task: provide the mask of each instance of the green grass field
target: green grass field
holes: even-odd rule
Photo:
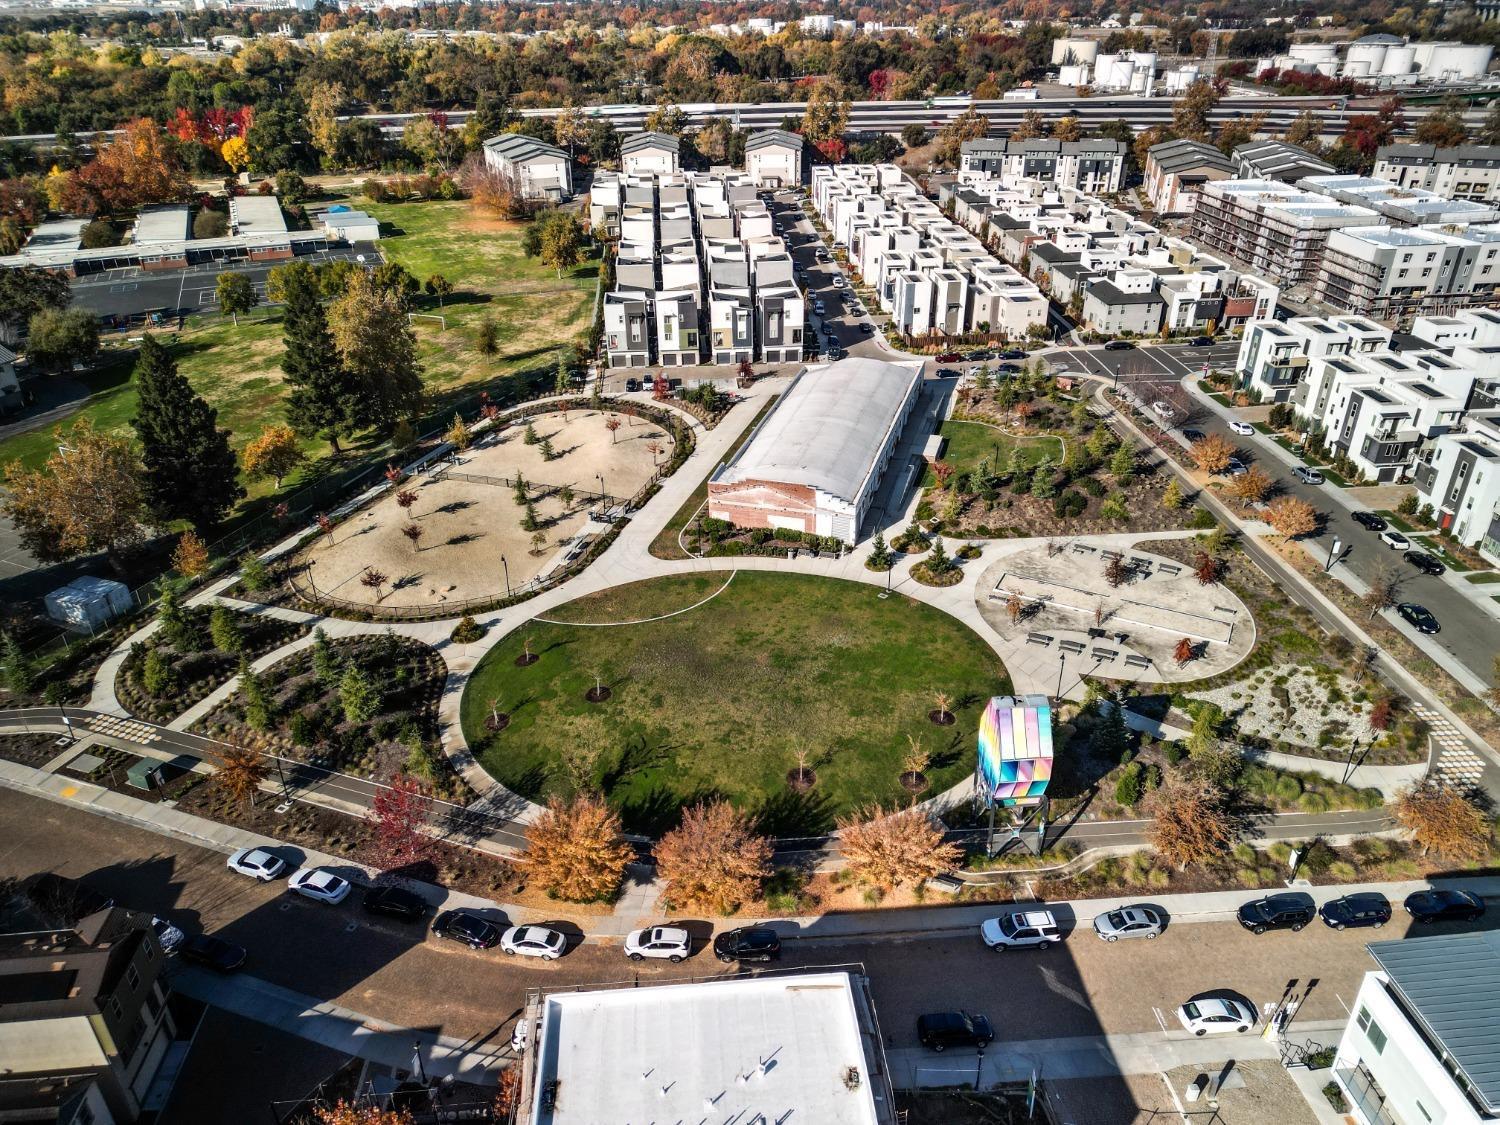
[[[1051,456],[1055,462],[1061,462],[1064,444],[1060,438],[1050,435],[1015,437],[982,423],[949,420],[942,423],[938,432],[948,440],[942,460],[953,466],[956,474],[976,471],[983,460],[988,457],[993,471],[1004,472],[1008,465],[1012,449],[1018,445],[1022,447],[1028,465],[1033,466],[1045,456]],[[924,487],[932,487],[937,481],[929,468],[924,477]]]
[[[435,398],[453,396],[539,366],[551,370],[556,347],[583,334],[590,322],[597,261],[586,262],[559,280],[552,269],[522,255],[520,225],[477,218],[461,200],[387,205],[355,201],[391,226],[380,246],[388,257],[405,265],[420,280],[441,272],[457,289],[440,307],[423,297],[416,311],[446,316],[447,331],[436,321],[418,317],[415,326],[426,385]],[[237,450],[267,425],[284,420],[284,391],[279,364],[282,349],[279,311],[263,308],[241,319],[239,327],[216,316],[190,318],[182,333],[166,333],[182,373],[219,412],[219,424],[231,429]],[[137,406],[124,341],[108,346],[106,366],[89,377],[92,394],[79,411],[65,421],[0,442],[0,466],[15,461],[37,467],[56,449],[56,430],[85,415],[103,430],[125,429]],[[484,316],[494,317],[499,330],[499,352],[491,358],[480,355],[471,342],[474,328]],[[307,440],[303,450],[315,459],[328,453],[326,442]],[[248,485],[252,498],[272,490],[269,481]]]
[[[927,771],[934,794],[959,781],[973,768],[975,730],[985,700],[1010,689],[1001,661],[975,633],[936,609],[899,597],[881,600],[873,587],[805,576],[740,571],[723,591],[703,604],[728,574],[679,576],[638,583],[562,606],[550,616],[568,622],[639,621],[697,606],[662,620],[606,627],[539,622],[503,640],[475,669],[462,701],[463,730],[485,768],[502,783],[534,800],[571,789],[563,754],[576,747],[599,749],[592,773],[631,829],[653,833],[673,824],[683,804],[718,794],[760,815],[767,830],[779,835],[811,834],[830,828],[834,817],[871,801],[904,803],[909,797],[898,781],[910,734],[934,757]],[[800,797],[784,783],[799,748],[807,750],[818,781]],[[940,728],[928,720],[935,690],[949,693],[958,723]],[[512,718],[498,735],[484,728],[491,698]],[[596,670],[614,694],[602,704],[584,700]],[[540,660],[526,669],[515,666],[526,637]]]

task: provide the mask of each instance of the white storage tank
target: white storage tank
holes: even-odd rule
[[[1379,72],[1384,63],[1389,45],[1382,43],[1354,43],[1349,46],[1345,58],[1344,74],[1351,77],[1358,76],[1366,76]]]
[[[1059,81],[1060,85],[1076,87],[1089,85],[1089,67],[1085,65],[1064,65],[1059,68]]]
[[[1493,47],[1489,45],[1474,45],[1454,43],[1432,44],[1425,60],[1419,55],[1416,61],[1418,69],[1426,76],[1433,79],[1470,80],[1481,78],[1487,73],[1493,54]]]
[[[1392,46],[1387,49],[1386,55],[1379,74],[1385,77],[1398,77],[1412,73],[1415,66],[1416,48],[1412,46]]]
[[[1318,73],[1327,77],[1336,77],[1339,69],[1339,64],[1337,60],[1321,60],[1314,64],[1315,68]]]
[[[1053,66],[1093,64],[1098,57],[1100,44],[1098,40],[1082,38],[1060,38],[1053,41],[1051,62]]]
[[[1294,44],[1289,47],[1287,52],[1292,58],[1302,61],[1317,63],[1337,59],[1337,45],[1322,43],[1306,43],[1304,44]]]
[[[117,581],[89,576],[83,576],[47,594],[44,600],[49,617],[66,625],[92,631],[103,626],[114,617],[130,610],[132,601],[129,589]]]

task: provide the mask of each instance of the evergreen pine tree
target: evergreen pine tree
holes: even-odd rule
[[[157,609],[157,618],[163,638],[180,653],[190,653],[198,650],[201,639],[201,634],[197,623],[191,613],[182,605],[180,594],[176,586],[170,584],[164,587]]]
[[[353,723],[362,723],[371,720],[379,710],[380,698],[378,690],[365,672],[357,666],[351,664],[343,673],[339,686],[339,694],[346,721]]]
[[[1135,456],[1133,451],[1129,446],[1121,445],[1115,452],[1110,461],[1109,467],[1111,475],[1118,481],[1123,482],[1129,481],[1133,477],[1135,469]]]
[[[216,650],[227,653],[238,653],[244,646],[244,636],[238,614],[226,606],[216,605],[210,613],[209,631]]]
[[[3,672],[4,683],[14,694],[21,695],[30,693],[35,686],[36,672],[35,667],[10,632],[0,632],[0,672]]]
[[[319,435],[329,441],[334,453],[340,452],[339,439],[353,433],[358,404],[352,381],[339,362],[328,327],[318,279],[311,265],[296,262],[278,270],[284,295],[282,372],[291,389],[287,406],[288,417],[295,430],[306,435]]]
[[[245,701],[245,721],[254,731],[265,731],[270,727],[273,715],[271,703],[257,674],[252,671],[247,657],[242,655],[239,668],[239,687]]]
[[[1124,720],[1122,700],[1117,696],[1100,701],[1099,720],[1092,733],[1091,743],[1097,757],[1102,760],[1126,762],[1131,749],[1130,734]]]
[[[134,374],[138,398],[137,414],[131,421],[141,443],[146,501],[155,515],[164,522],[183,518],[199,528],[215,525],[245,493],[238,483],[238,463],[229,443],[229,431],[216,428],[217,412],[195,393],[165,348],[148,334],[142,343]]]
[[[326,634],[320,627],[314,630],[312,658],[312,670],[318,682],[325,686],[330,686],[339,679],[338,663]]]

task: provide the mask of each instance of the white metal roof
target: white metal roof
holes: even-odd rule
[[[277,197],[269,194],[234,197],[230,201],[230,216],[232,226],[236,234],[248,234],[285,233],[288,228]]]
[[[805,369],[793,382],[730,463],[719,470],[712,479],[717,483],[734,483],[745,480],[766,480],[810,486],[853,503],[873,470],[889,433],[921,372],[921,362],[893,363],[871,358],[853,357]]]
[[[534,1125],[588,1125],[637,1123],[790,1121],[818,1125],[877,1125],[883,1118],[877,1114],[850,977],[842,973],[817,973],[551,995],[544,1000],[533,1105]],[[542,1110],[544,1089],[556,1082],[556,1106]]]

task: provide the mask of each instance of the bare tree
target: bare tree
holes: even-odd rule
[[[924,880],[952,868],[961,858],[961,848],[945,840],[943,828],[922,810],[914,808],[889,812],[878,806],[839,820],[840,850],[848,869],[859,880],[886,891],[907,882]]]
[[[1006,606],[1010,621],[1013,625],[1018,623],[1024,611],[1024,604],[1020,596],[1012,591],[1007,600]]]
[[[269,774],[269,766],[264,754],[237,739],[228,742],[222,754],[221,761],[214,777],[215,783],[233,800],[253,805],[260,785]]]
[[[724,915],[754,898],[771,870],[771,840],[755,831],[750,817],[721,800],[686,809],[680,826],[661,837],[654,850],[665,900],[676,910],[700,910]]]
[[[565,901],[585,902],[605,900],[617,892],[626,867],[635,855],[624,838],[618,813],[597,796],[581,796],[565,801],[552,800],[527,830],[526,857],[530,880]]]
[[[1426,779],[1403,791],[1399,796],[1394,809],[1397,820],[1411,835],[1423,854],[1433,853],[1447,860],[1477,859],[1488,853],[1490,842],[1490,826],[1482,811],[1463,793],[1436,780]]]
[[[1224,792],[1205,781],[1182,779],[1169,782],[1153,793],[1150,804],[1154,819],[1148,836],[1152,847],[1180,870],[1194,863],[1208,863],[1228,854],[1239,837],[1226,807]]]
[[[1380,567],[1369,580],[1369,586],[1362,598],[1363,603],[1370,608],[1370,618],[1371,622],[1378,613],[1396,604],[1399,594],[1399,589],[1403,576],[1393,567],[1386,565]]]

